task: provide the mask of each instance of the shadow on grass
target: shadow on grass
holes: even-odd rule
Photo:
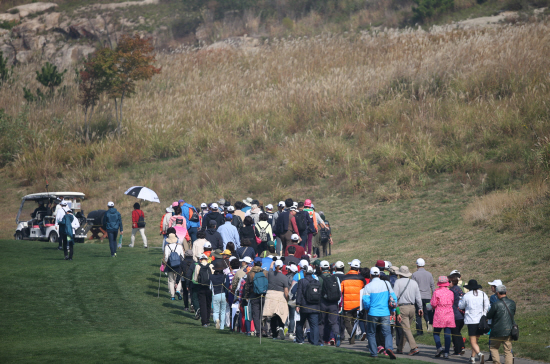
[[[133,351],[129,348],[128,348],[127,344],[121,344],[120,346],[124,355],[142,359],[146,361],[154,362],[159,363],[163,363],[166,361],[164,360],[159,360],[159,358],[155,356],[150,355],[146,355],[142,353],[138,353]]]
[[[157,298],[158,292],[156,291],[145,291],[144,293],[147,295],[152,296],[156,298]],[[170,296],[164,293],[161,293],[159,297],[159,299],[169,299],[170,297]]]

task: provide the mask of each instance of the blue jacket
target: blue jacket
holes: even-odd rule
[[[389,282],[380,280],[377,276],[370,281],[363,290],[363,295],[362,300],[364,309],[368,311],[368,315],[378,317],[384,317],[390,315],[390,310],[388,305],[390,293],[397,303],[397,298]],[[396,311],[393,308],[391,311]]]
[[[262,258],[262,269],[269,271],[271,266],[272,261],[273,263],[273,258],[264,257],[266,258]]]
[[[115,209],[117,208],[112,207],[107,210],[104,215],[102,223],[103,227],[106,231],[115,231],[120,230],[121,232],[123,231],[123,227],[121,218],[121,214]]]
[[[200,226],[200,221],[198,222],[191,222],[189,219],[189,209],[193,209],[193,214],[198,214],[198,213],[195,208],[191,205],[185,202],[182,206],[182,214],[185,218],[186,219],[187,229],[195,227],[195,228],[199,228]]]
[[[217,228],[217,232],[221,235],[223,242],[223,249],[225,250],[228,242],[233,242],[237,250],[240,246],[240,239],[238,231],[236,227],[232,225],[231,221],[226,221],[225,223]]]
[[[73,236],[73,232],[72,223],[75,217],[71,214],[68,213],[63,216],[63,218],[59,224],[60,234],[62,230],[64,234],[69,237],[74,238]]]
[[[242,208],[241,211],[245,213],[250,210],[251,210],[251,206],[246,206]]]

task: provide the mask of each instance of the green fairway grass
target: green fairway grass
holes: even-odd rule
[[[45,242],[17,242],[3,239],[0,243],[1,254],[0,277],[1,286],[0,311],[1,321],[0,362],[40,362],[98,362],[159,363],[187,361],[207,363],[243,361],[301,363],[314,361],[356,363],[370,360],[365,353],[331,347],[316,347],[263,339],[246,337],[226,330],[222,332],[212,327],[204,328],[187,313],[183,311],[182,301],[169,301],[165,275],[161,277],[160,299],[157,295],[161,249],[121,249],[116,258],[111,258],[107,244],[77,244],[73,261],[63,261],[63,253],[57,250],[57,245]],[[411,362],[400,358],[400,362]]]

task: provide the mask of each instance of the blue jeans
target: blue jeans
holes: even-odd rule
[[[390,320],[390,316],[384,316],[380,317],[367,315],[367,331],[368,347],[372,357],[378,356],[377,346],[376,339],[376,330],[378,325],[381,325],[382,334],[384,337],[385,345],[385,349],[389,349],[393,351],[393,339],[391,333]]]
[[[111,255],[113,257],[116,252],[117,248],[117,244],[116,239],[117,241],[118,230],[114,230],[116,231],[107,231],[108,236]]]
[[[198,228],[196,227],[191,227],[189,228],[188,229],[188,233],[191,239],[192,244],[196,239],[197,241],[197,236]]]
[[[225,293],[223,291],[222,293],[213,295],[213,300],[212,298],[213,306],[213,316],[214,322],[218,320],[220,321],[220,329],[223,330],[225,326],[226,299]]]
[[[451,343],[451,328],[433,328],[433,335],[436,346],[437,349],[441,348],[440,333],[443,329],[444,331],[445,350],[444,352],[448,354],[449,354]]]
[[[315,343],[315,345],[319,345],[318,315],[319,317],[319,313],[304,313],[300,312],[300,319],[296,325],[296,343],[304,343],[304,327],[306,320],[309,322],[311,339],[312,343]]]

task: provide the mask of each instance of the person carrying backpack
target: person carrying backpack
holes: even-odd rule
[[[201,219],[198,212],[196,208],[190,204],[185,202],[182,198],[177,202],[182,210],[182,215],[186,220],[186,224],[188,233],[191,239],[192,244],[197,238],[197,232],[201,225]]]
[[[174,206],[174,216],[171,217],[169,223],[169,227],[174,227],[176,231],[176,235],[179,239],[181,245],[183,245],[183,249],[186,250],[191,249],[188,243],[191,239],[188,233],[187,228],[186,221],[182,214],[182,209],[178,206]]]
[[[175,234],[170,233],[167,239],[167,243],[164,248],[164,257],[163,262],[166,266],[165,271],[168,275],[168,284],[171,296],[171,300],[175,300],[175,293],[180,301],[182,299],[181,291],[182,289],[182,283],[180,279],[182,272],[181,264],[183,260],[184,252],[181,245],[177,244],[178,240]]]
[[[304,203],[299,201],[297,211],[295,216],[296,224],[298,229],[298,233],[301,239],[300,244],[307,252],[307,254],[311,254],[312,247],[311,244],[311,240],[308,245],[308,233],[309,229],[310,219],[308,212],[304,211]]]
[[[332,331],[336,338],[336,346],[339,347],[341,342],[340,331],[338,320],[339,305],[341,298],[341,290],[339,277],[330,273],[330,265],[328,261],[325,260],[320,263],[321,274],[319,277],[321,288],[320,317],[319,322],[319,332],[321,341],[327,344],[330,339],[330,332]],[[325,325],[326,325],[331,329],[325,330]]]
[[[319,314],[321,298],[321,287],[320,282],[313,277],[314,270],[312,266],[307,266],[304,278],[298,281],[296,299],[296,310],[300,315],[300,319],[297,323],[296,328],[296,343],[303,344],[304,340],[304,327],[306,320],[309,324],[312,344],[318,346],[322,346],[324,345],[319,343],[319,329],[318,325],[319,321]]]
[[[268,288],[268,283],[267,272],[262,269],[262,258],[254,258],[254,265],[250,272],[247,274],[245,294],[245,297],[248,301],[248,303],[251,307],[252,320],[253,320],[256,332],[256,336],[266,335],[266,330],[262,326],[262,309],[265,303],[265,298]]]
[[[147,238],[145,234],[145,229],[144,212],[140,208],[140,204],[136,202],[133,206],[134,210],[132,212],[132,225],[131,242],[129,247],[133,248],[134,246],[136,233],[139,231],[143,240],[144,248],[148,248],[147,242]]]
[[[267,251],[267,243],[272,240],[273,234],[271,225],[267,222],[268,216],[266,213],[261,213],[259,216],[259,222],[255,226],[255,234],[261,241],[257,248],[257,253],[259,257],[262,252]]]
[[[195,286],[198,295],[201,323],[203,327],[208,327],[211,314],[212,302],[212,292],[210,289],[211,276],[214,272],[212,264],[208,264],[208,259],[207,255],[203,254],[200,257],[200,262],[196,265],[193,280],[198,284]]]

